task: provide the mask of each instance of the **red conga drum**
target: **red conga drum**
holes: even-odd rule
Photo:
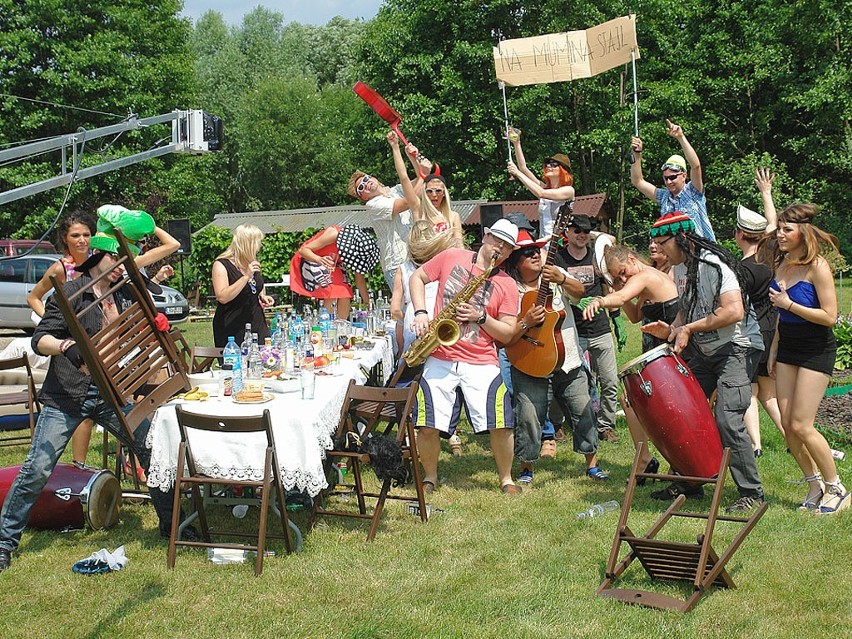
[[[111,527],[118,523],[121,494],[120,483],[113,473],[107,470],[77,466],[73,464],[58,464],[31,510],[28,526],[36,529],[71,530],[82,529],[86,525],[95,530]],[[4,501],[12,483],[20,470],[20,466],[0,467],[0,505]]]
[[[704,477],[713,477],[718,473],[722,457],[722,446],[716,422],[703,391],[688,366],[664,343],[629,362],[618,373],[623,381],[629,402],[649,437],[674,470],[681,474]]]

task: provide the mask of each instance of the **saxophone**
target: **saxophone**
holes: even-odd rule
[[[451,346],[457,342],[460,337],[460,329],[455,319],[456,311],[459,305],[470,300],[490,275],[499,256],[499,252],[495,252],[486,270],[478,276],[471,278],[465,286],[441,311],[430,323],[427,331],[413,342],[403,355],[403,359],[410,368],[423,364],[430,354],[439,346]]]

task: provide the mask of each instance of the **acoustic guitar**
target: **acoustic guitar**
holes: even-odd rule
[[[555,310],[552,305],[553,295],[549,285],[541,281],[537,290],[525,293],[521,299],[521,306],[518,318],[522,318],[533,305],[539,305],[545,307],[545,319],[541,324],[530,328],[517,342],[505,348],[510,363],[517,369],[528,375],[539,378],[546,377],[563,365],[565,353],[561,330],[566,314],[565,310]],[[549,245],[544,265],[554,264],[556,254],[555,239],[564,233],[570,219],[573,206],[573,200],[560,207],[553,229],[553,238]]]

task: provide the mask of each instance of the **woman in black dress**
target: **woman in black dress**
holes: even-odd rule
[[[231,244],[215,261],[212,268],[212,282],[217,305],[213,321],[214,343],[216,347],[224,347],[227,343],[229,335],[235,337],[238,343],[244,333],[246,324],[251,324],[252,332],[257,333],[261,345],[270,334],[264,314],[264,308],[273,304],[272,298],[266,295],[260,263],[256,260],[264,235],[256,226],[249,224],[242,224],[235,229]]]

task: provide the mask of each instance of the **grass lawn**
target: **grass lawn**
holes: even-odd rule
[[[389,503],[375,543],[365,543],[365,526],[326,518],[306,537],[303,554],[270,557],[260,578],[254,578],[251,565],[211,565],[202,551],[180,550],[175,571],[166,570],[166,543],[159,539],[151,507],[124,503],[120,524],[109,532],[26,532],[12,567],[0,575],[0,636],[4,638],[234,637],[475,638],[658,637],[695,639],[849,637],[852,630],[852,570],[852,512],[820,518],[798,512],[795,507],[807,489],[792,483],[801,476],[776,429],[764,427],[764,456],[757,461],[771,507],[727,567],[739,588],[711,591],[688,616],[626,605],[595,596],[612,542],[617,515],[579,521],[574,514],[609,499],[622,500],[633,449],[625,428],[620,428],[621,442],[601,444],[601,462],[613,478],[605,485],[582,478],[582,458],[561,444],[556,458],[537,465],[534,484],[517,498],[506,497],[497,490],[495,468],[485,439],[464,434],[465,452],[461,458],[442,453],[439,470],[443,484],[431,497],[433,508],[443,509],[424,526],[399,503]],[[72,563],[103,547],[113,548],[124,543],[130,562],[121,573],[82,577],[71,572]],[[647,496],[652,487],[639,488],[630,519],[632,530],[644,532],[665,506]],[[635,564],[621,585],[685,596],[689,588],[651,582]],[[213,335],[208,322],[183,325],[189,342],[210,343]],[[667,538],[693,541],[699,524],[680,521]],[[0,466],[21,463],[26,449],[0,449]],[[732,523],[719,523],[714,545],[721,549],[737,530]],[[620,364],[639,354],[639,332],[634,326]],[[838,469],[852,484],[852,453]],[[736,490],[728,478],[724,503],[734,500]],[[100,459],[100,445],[91,446],[90,463]]]

